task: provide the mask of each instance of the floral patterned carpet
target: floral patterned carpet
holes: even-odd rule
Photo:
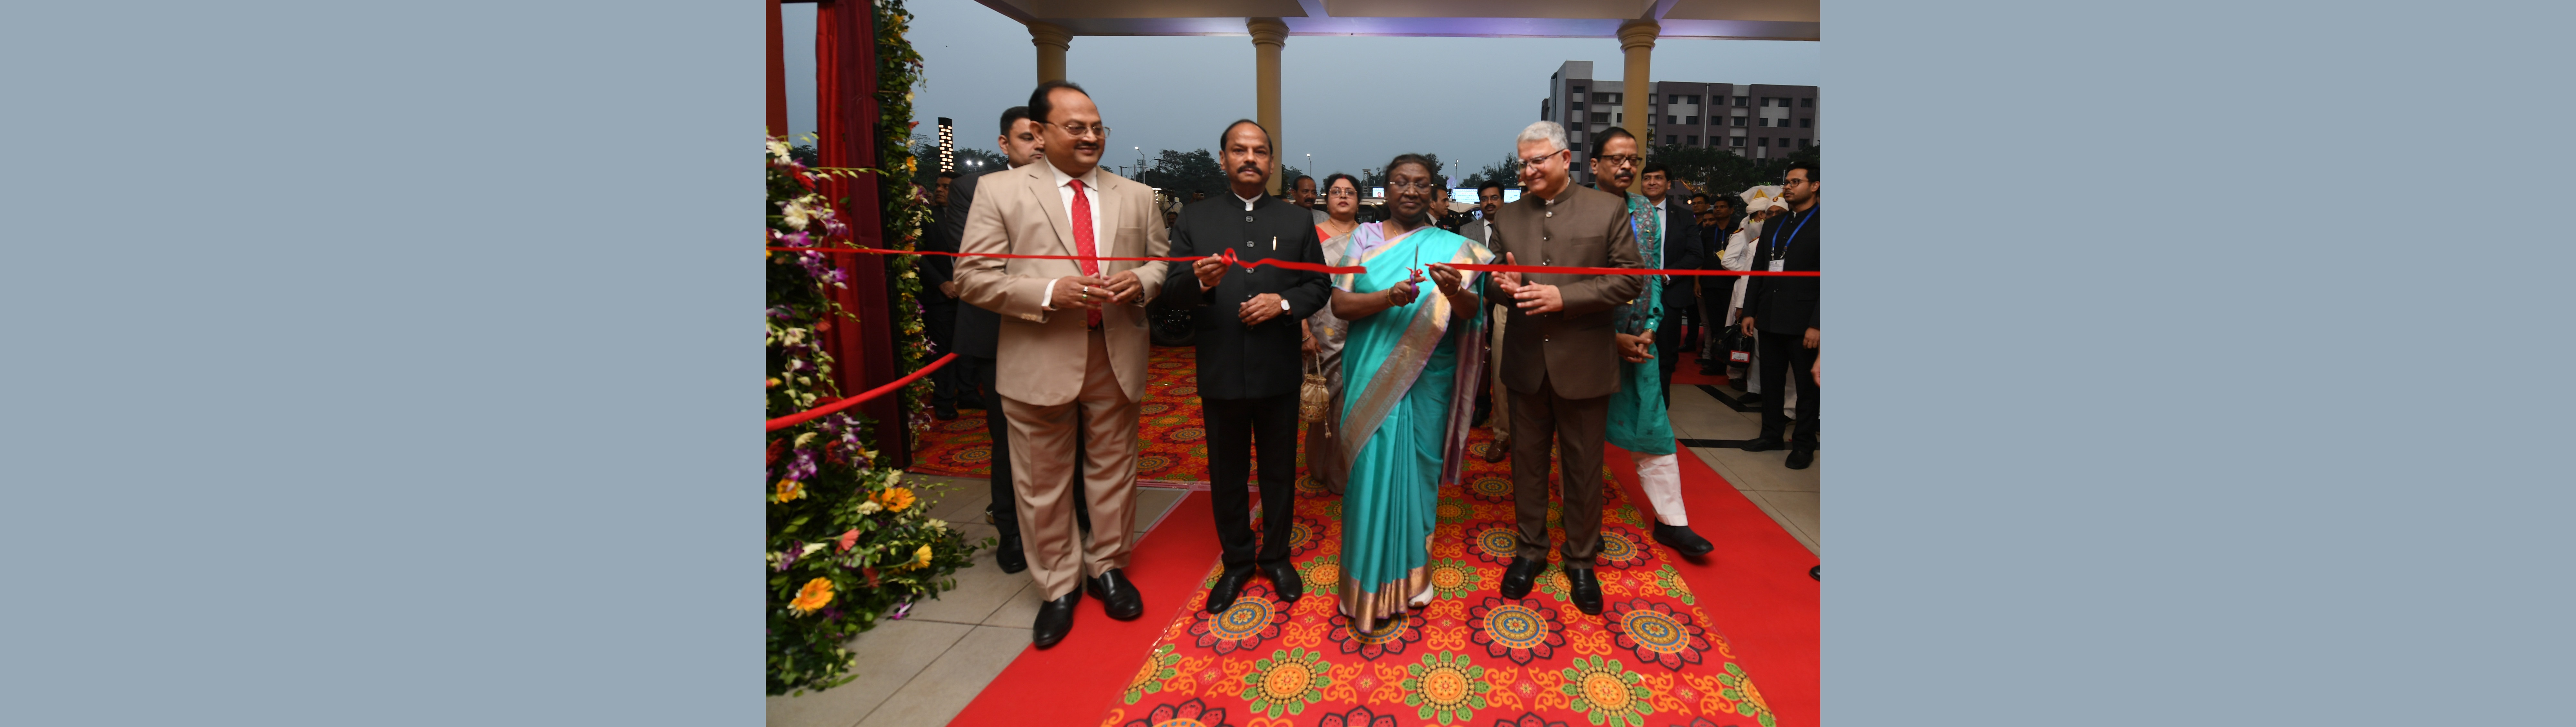
[[[1146,400],[1139,407],[1139,441],[1138,474],[1139,480],[1188,483],[1206,483],[1206,435],[1199,416],[1200,407],[1195,380],[1195,349],[1188,347],[1155,347],[1150,358]],[[959,419],[935,423],[916,440],[913,473],[970,477],[987,477],[992,454],[985,416],[993,412],[962,409]]]
[[[1615,483],[1605,489],[1604,544],[1598,570],[1606,607],[1600,616],[1586,616],[1571,604],[1563,574],[1552,564],[1527,599],[1502,599],[1496,587],[1515,547],[1509,463],[1489,464],[1475,458],[1460,484],[1442,491],[1431,559],[1437,596],[1431,607],[1394,619],[1372,634],[1353,634],[1335,608],[1341,500],[1302,480],[1291,531],[1292,558],[1309,590],[1295,605],[1278,603],[1266,580],[1257,579],[1227,612],[1211,616],[1201,610],[1222,566],[1212,566],[1181,617],[1170,623],[1103,722],[1103,727],[1156,727],[1179,724],[1207,727],[1412,727],[1431,724],[1512,727],[1592,726],[1775,727],[1775,717],[1675,566],[1679,557],[1651,540],[1648,520]],[[1482,453],[1491,436],[1478,429],[1470,447]],[[1549,526],[1556,543],[1563,540],[1553,505]]]

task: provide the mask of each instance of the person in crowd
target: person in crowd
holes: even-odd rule
[[[1365,633],[1408,608],[1427,605],[1433,592],[1427,548],[1436,522],[1437,488],[1461,467],[1471,400],[1461,392],[1474,389],[1481,305],[1470,282],[1451,264],[1488,262],[1493,258],[1482,245],[1430,225],[1428,210],[1439,187],[1427,158],[1405,153],[1388,164],[1389,219],[1357,227],[1345,258],[1368,272],[1334,276],[1334,315],[1350,322],[1343,376],[1348,383],[1341,428],[1353,464],[1343,501],[1343,535],[1338,606],[1354,632]],[[1426,296],[1418,285],[1426,272],[1437,293]]]
[[[1016,259],[965,257],[956,272],[965,301],[1000,313],[998,394],[1009,425],[1016,502],[1034,579],[1043,598],[1031,631],[1036,647],[1052,647],[1070,631],[1075,607],[1085,591],[1100,599],[1109,618],[1129,621],[1143,614],[1142,599],[1125,575],[1135,506],[1138,402],[1143,398],[1150,342],[1143,304],[1157,296],[1167,276],[1165,262]],[[961,239],[960,251],[970,255],[1016,254],[1097,257],[1162,257],[1169,250],[1163,227],[1152,224],[1153,190],[1098,168],[1109,130],[1089,96],[1078,85],[1061,80],[1042,83],[1029,98],[1029,117],[1041,124],[1045,161],[984,178]],[[1081,545],[1070,506],[1072,468],[1081,461],[1091,519],[1102,534]],[[1085,457],[1075,457],[1076,427],[1088,429]]]
[[[1313,224],[1320,224],[1328,217],[1320,204],[1315,178],[1300,173],[1291,179],[1288,186],[1291,194],[1290,201],[1296,206],[1308,210]]]
[[[1705,334],[1701,340],[1698,359],[1699,373],[1705,375],[1721,375],[1724,371],[1728,355],[1724,348],[1723,326],[1732,324],[1733,289],[1740,278],[1702,276],[1693,280],[1699,289],[1700,319]],[[1727,269],[1723,253],[1736,230],[1733,198],[1707,195],[1694,194],[1693,206],[1697,211],[1703,253],[1702,268],[1709,270]]]
[[[1228,175],[1229,195],[1187,206],[1170,242],[1173,257],[1199,257],[1187,267],[1173,266],[1164,285],[1166,305],[1195,310],[1198,388],[1208,443],[1211,502],[1224,568],[1205,603],[1207,613],[1224,613],[1257,572],[1271,582],[1277,599],[1291,603],[1303,595],[1302,583],[1289,559],[1288,536],[1294,502],[1304,320],[1328,303],[1328,285],[1323,273],[1266,266],[1236,269],[1218,255],[1228,249],[1245,265],[1262,259],[1325,264],[1325,251],[1307,210],[1265,193],[1275,166],[1269,133],[1255,121],[1237,120],[1221,133],[1218,160]],[[1258,536],[1252,529],[1247,482],[1257,454],[1263,522]]]
[[[1665,276],[1643,276],[1643,290],[1635,299],[1614,305],[1614,339],[1617,343],[1619,386],[1609,397],[1606,440],[1628,452],[1657,518],[1652,537],[1688,557],[1703,556],[1714,547],[1689,528],[1680,490],[1679,464],[1662,382],[1671,370],[1655,359],[1673,356],[1665,344],[1669,330],[1679,327],[1670,312],[1675,300],[1668,293],[1675,279]],[[1653,181],[1657,197],[1665,171],[1659,164],[1640,174],[1637,139],[1615,125],[1594,135],[1590,162],[1597,189],[1624,199],[1625,216],[1644,267],[1656,269],[1697,269],[1696,254],[1675,243],[1695,235],[1667,228],[1671,220],[1685,215],[1668,214],[1668,208],[1648,195],[1630,191],[1630,182]]]
[[[1507,389],[1499,384],[1501,357],[1488,353],[1488,369],[1484,389],[1477,394],[1478,421],[1490,421],[1493,438],[1482,458],[1489,462],[1500,462],[1509,455],[1509,417]],[[1478,187],[1477,220],[1460,226],[1458,233],[1480,244],[1490,244],[1492,237],[1492,223],[1503,202],[1505,186],[1498,180],[1488,180]],[[1505,306],[1511,301],[1493,301],[1488,325],[1493,329],[1487,342],[1489,351],[1498,350],[1501,345],[1506,321]]]
[[[1741,446],[1744,451],[1757,452],[1780,448],[1787,424],[1783,412],[1785,395],[1795,394],[1797,424],[1784,465],[1791,469],[1804,469],[1812,463],[1818,440],[1818,400],[1813,372],[1818,356],[1819,334],[1817,277],[1749,277],[1741,312],[1741,325],[1746,334],[1757,337],[1759,376],[1765,389],[1781,394],[1765,401],[1760,437]],[[1780,186],[1789,212],[1767,224],[1754,248],[1755,269],[1774,271],[1819,271],[1818,176],[1815,162],[1796,162],[1789,167]],[[1785,380],[1794,375],[1795,389]]]
[[[941,255],[923,255],[915,260],[921,288],[915,295],[916,302],[922,306],[924,333],[938,354],[955,352],[955,332],[958,309],[953,273],[954,258]],[[963,392],[974,385],[972,367],[951,364],[930,374],[933,385],[932,401],[934,418],[941,421],[956,420],[958,408],[983,409],[980,397]],[[931,194],[934,230],[947,227],[954,184],[963,175],[952,170],[939,172]],[[934,233],[923,241],[922,249],[937,252],[956,252],[956,238]]]
[[[970,304],[958,306],[953,344],[960,358],[945,368],[961,370],[958,380],[971,390],[962,396],[976,403],[968,408],[985,408],[989,441],[990,499],[985,518],[999,531],[999,543],[995,552],[996,565],[1006,574],[1024,571],[1027,562],[1017,513],[1007,420],[998,409],[997,370],[999,316],[993,310]],[[1016,106],[1003,112],[996,144],[1013,170],[1043,161],[1041,126],[1028,118],[1027,106]],[[941,249],[956,250],[971,212],[979,179],[1004,170],[991,170],[956,179],[938,228]],[[1078,488],[1072,502],[1079,531],[1090,531],[1088,508]],[[955,299],[961,293],[954,279],[935,284],[941,293]],[[1081,488],[1081,479],[1073,478],[1074,487]],[[925,255],[925,260],[946,258]]]
[[[1743,193],[1742,198],[1750,212],[1729,241],[1721,257],[1722,266],[1729,270],[1751,270],[1754,263],[1753,250],[1767,220],[1786,210],[1786,204],[1779,199],[1777,186],[1756,186]],[[1738,402],[1748,406],[1761,404],[1764,390],[1758,376],[1760,354],[1757,347],[1752,361],[1740,366],[1730,365],[1728,379],[1739,389],[1746,393]],[[1735,276],[1727,314],[1723,321],[1725,326],[1739,329],[1744,292],[1751,278],[1747,276]]]
[[[1308,472],[1330,492],[1337,495],[1345,493],[1350,464],[1347,453],[1341,446],[1343,432],[1339,431],[1345,382],[1342,376],[1343,357],[1349,326],[1326,305],[1305,320],[1307,332],[1304,348],[1312,368],[1326,377],[1328,395],[1324,420],[1306,426],[1305,449]],[[1352,236],[1360,223],[1356,218],[1360,196],[1357,178],[1338,172],[1325,179],[1323,209],[1329,214],[1325,222],[1315,227],[1327,260],[1334,266],[1350,265],[1345,259]]]
[[[1706,249],[1702,246],[1696,220],[1682,200],[1668,194],[1671,188],[1669,168],[1659,162],[1649,162],[1639,169],[1635,191],[1643,197],[1661,233],[1661,257],[1646,256],[1647,266],[1659,269],[1699,270],[1706,261]],[[1654,327],[1654,351],[1659,373],[1658,397],[1667,402],[1672,376],[1681,359],[1682,342],[1690,327],[1689,312],[1697,307],[1695,288],[1696,277],[1672,276],[1663,279],[1663,321]],[[1640,237],[1641,250],[1646,242]]]
[[[1488,296],[1513,301],[1504,345],[1500,347],[1502,381],[1511,392],[1512,464],[1519,546],[1499,585],[1504,598],[1524,598],[1547,562],[1550,445],[1556,445],[1555,464],[1561,469],[1562,523],[1567,539],[1560,553],[1571,599],[1582,613],[1599,615],[1603,600],[1594,566],[1601,543],[1602,463],[1610,396],[1621,388],[1620,355],[1613,335],[1614,305],[1635,299],[1644,289],[1644,276],[1502,273],[1490,277]],[[1494,224],[1494,249],[1511,265],[1643,268],[1625,202],[1618,196],[1569,183],[1570,152],[1563,127],[1541,120],[1525,128],[1516,139],[1524,196],[1502,207]]]

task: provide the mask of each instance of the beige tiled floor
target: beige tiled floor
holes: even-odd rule
[[[972,565],[956,573],[957,587],[916,605],[905,619],[885,623],[851,641],[851,649],[859,654],[859,679],[825,692],[768,699],[767,724],[777,727],[856,727],[941,725],[956,715],[1030,643],[1030,628],[1042,599],[1026,572],[1002,574],[990,549],[975,554]],[[930,509],[933,516],[950,521],[972,541],[994,536],[997,529],[986,523],[983,511],[990,500],[987,480],[907,474],[906,483],[926,487],[936,500]],[[1139,488],[1137,521],[1129,537],[1138,538],[1186,494],[1171,488]],[[890,698],[899,693],[906,697],[898,702]]]
[[[1027,573],[1001,574],[990,550],[975,555],[973,565],[957,573],[957,588],[916,606],[907,618],[881,625],[850,642],[860,657],[861,676],[845,686],[800,697],[769,697],[767,723],[775,727],[857,727],[942,725],[955,716],[1029,644],[1029,628],[1043,595],[1035,592]],[[1731,448],[1690,448],[1693,452],[1813,552],[1820,548],[1819,463],[1803,471],[1784,468],[1785,451],[1750,453]],[[1678,438],[1740,440],[1758,436],[1759,412],[1737,412],[1695,386],[1676,385],[1672,391],[1672,422]],[[990,497],[986,480],[913,475],[907,483],[931,486],[934,516],[951,521],[973,541],[995,534],[982,512]],[[1183,490],[1140,487],[1138,515],[1130,537],[1140,537],[1184,495]]]

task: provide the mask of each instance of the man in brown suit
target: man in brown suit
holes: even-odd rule
[[[1126,621],[1142,615],[1141,598],[1124,575],[1133,523],[1138,402],[1143,398],[1150,345],[1144,303],[1157,295],[1166,276],[1165,263],[965,257],[956,265],[956,282],[966,303],[1000,313],[996,386],[1008,424],[1016,507],[1033,579],[1046,596],[1033,625],[1034,645],[1045,649],[1065,637],[1083,590],[1102,600],[1107,616]],[[1142,257],[1166,256],[1168,244],[1149,188],[1097,168],[1108,131],[1088,94],[1070,82],[1052,81],[1040,85],[1029,101],[1029,118],[1043,125],[1045,162],[987,175],[978,185],[960,243],[961,253]],[[1095,536],[1082,545],[1071,506],[1076,426],[1086,434],[1084,489]]]
[[[1498,588],[1505,598],[1524,598],[1546,563],[1549,443],[1555,440],[1562,481],[1563,566],[1573,602],[1584,614],[1600,614],[1603,601],[1594,569],[1600,544],[1603,456],[1609,398],[1620,386],[1620,362],[1613,336],[1613,307],[1641,294],[1645,281],[1634,275],[1530,274],[1501,273],[1492,277],[1487,295],[1510,304],[1500,358],[1501,383],[1510,390],[1509,411],[1519,547]],[[1624,198],[1569,183],[1571,155],[1563,128],[1542,120],[1527,127],[1516,140],[1526,194],[1497,211],[1489,247],[1514,265],[1643,268]]]

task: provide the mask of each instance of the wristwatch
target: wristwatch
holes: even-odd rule
[[[1293,312],[1293,309],[1288,301],[1282,299],[1280,301],[1280,305],[1283,312]]]

